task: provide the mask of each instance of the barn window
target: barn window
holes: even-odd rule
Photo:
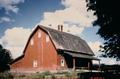
[[[38,34],[38,38],[41,38],[41,31],[39,31]]]
[[[49,42],[49,37],[50,36],[46,35],[46,42]]]
[[[31,45],[35,44],[34,43],[34,39],[32,38],[30,42]]]
[[[64,66],[64,59],[61,59],[61,66]]]
[[[34,60],[33,63],[33,67],[37,67],[38,63],[37,65],[37,60]]]

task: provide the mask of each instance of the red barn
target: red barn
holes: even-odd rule
[[[11,66],[11,70],[14,71],[21,72],[25,72],[29,71],[36,72],[49,70],[50,71],[54,71],[68,69],[74,69],[82,67],[88,67],[92,64],[91,61],[92,60],[97,58],[93,57],[94,55],[94,54],[90,48],[84,40],[77,36],[72,35],[64,32],[62,32],[62,28],[64,27],[60,26],[58,27],[59,31],[46,27],[39,25],[38,25],[31,34],[24,49],[23,54],[23,55],[17,58],[12,62]]]

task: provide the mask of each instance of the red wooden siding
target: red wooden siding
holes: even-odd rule
[[[36,33],[35,31],[29,42],[24,54],[24,57],[21,59],[15,62],[11,65],[11,69],[14,70],[15,70],[22,71],[20,70],[27,71],[31,71],[38,70],[36,71],[45,70],[56,70],[57,68],[57,52],[52,42],[47,33],[40,29],[37,29]],[[33,61],[34,61],[36,62],[34,63],[35,65],[37,60],[37,67],[33,67]],[[31,45],[31,40],[33,40],[33,45]],[[48,37],[46,41],[46,36]],[[49,42],[46,42],[47,41]]]
[[[58,70],[61,69],[59,70],[67,69],[67,66],[65,58],[61,55],[58,55],[58,61],[57,59],[58,63]],[[64,66],[61,66],[61,60],[64,60]]]
[[[61,70],[69,68],[73,68],[74,66],[74,68],[84,66],[86,67],[87,66],[89,61],[88,60],[90,59],[78,57],[75,57],[75,63],[73,63],[73,60],[74,54],[71,55],[70,53],[68,54],[64,53],[64,52],[63,48],[62,51],[61,48],[57,47],[56,43],[61,44],[64,48],[64,44],[61,43],[63,43],[67,42],[68,39],[67,38],[63,39],[60,38],[62,37],[58,37],[62,34],[64,37],[69,36],[73,38],[74,37],[78,40],[82,40],[77,37],[66,33],[62,33],[58,31],[46,28],[46,29],[43,27],[37,26],[36,28],[30,36],[27,43],[25,48],[23,52],[23,55],[12,62],[11,69],[11,70],[19,72],[34,71],[32,72],[45,71],[52,71]],[[72,43],[70,44],[71,50],[72,50],[74,46],[73,47],[72,42],[75,42],[74,39],[70,39],[73,41],[66,43],[66,45],[70,45],[67,43]],[[91,52],[91,51],[88,46],[86,49]],[[56,33],[57,35],[57,36],[55,35]],[[83,39],[82,42],[84,42]],[[93,53],[90,54],[93,55]],[[54,37],[56,36],[57,38]],[[55,43],[52,42],[54,41]],[[79,55],[78,52],[77,54]],[[90,56],[89,54],[88,56]],[[63,61],[63,65],[62,63]],[[86,46],[86,43],[85,44]],[[77,44],[76,45],[77,47]],[[69,49],[69,46],[68,47]],[[60,51],[57,51],[58,50]]]

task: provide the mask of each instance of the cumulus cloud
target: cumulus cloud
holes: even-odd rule
[[[15,28],[8,29],[5,31],[5,35],[1,37],[0,42],[3,46],[4,44],[4,47],[10,50],[14,58],[15,58],[21,55],[26,44],[28,38],[31,32],[31,29],[29,29],[21,27],[13,27]]]
[[[100,45],[102,45],[102,43],[98,41],[94,41],[96,42],[88,42],[88,43],[90,47],[93,51],[94,52],[96,53],[99,52],[100,48]]]
[[[101,53],[99,52],[100,48],[100,45],[102,45],[102,43],[98,41],[93,42],[89,41],[91,42],[88,42],[88,44],[94,53],[97,58],[99,58],[99,57]],[[95,60],[93,60],[93,64],[99,64],[99,62]]]
[[[108,58],[98,57],[103,53],[99,51],[100,49],[100,45],[103,45],[101,42],[97,41],[93,42],[88,42],[88,43],[90,47],[93,51],[95,54],[95,56],[101,60],[101,64],[105,64],[109,65],[116,64],[120,64],[120,61],[117,61],[113,58]],[[93,61],[94,64],[99,64],[99,62],[94,60]]]
[[[101,63],[104,64],[112,65],[115,64],[120,64],[120,61],[117,61],[113,58],[101,58]]]
[[[40,24],[48,26],[49,25],[51,25],[51,28],[57,29],[57,27],[56,26],[60,24],[62,24],[64,27],[64,31],[67,32],[76,34],[80,33],[79,34],[83,31],[85,27],[90,27],[92,23],[96,18],[97,17],[93,16],[93,12],[87,12],[86,4],[85,0],[61,0],[61,3],[65,8],[61,10],[57,10],[53,12],[44,12],[43,16],[43,20],[40,21]]]
[[[8,12],[11,11],[15,13],[18,13],[19,9],[17,6],[17,4],[22,3],[24,3],[24,0],[0,0],[0,9],[3,9],[1,8],[5,9],[6,13],[10,13]]]
[[[7,22],[14,22],[14,20],[8,17],[1,17],[0,19],[0,23]]]
[[[120,61],[116,61],[115,59],[111,58],[99,58],[100,60],[101,65],[102,64],[111,65],[116,64],[120,64]],[[99,64],[99,62],[95,60],[91,61],[94,63],[92,64]]]
[[[0,44],[2,44],[2,39],[0,39]]]

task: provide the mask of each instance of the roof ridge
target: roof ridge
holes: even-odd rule
[[[81,38],[79,39],[86,41],[79,36],[72,34],[62,31],[59,31],[59,30],[48,27],[41,25],[39,25],[39,27],[43,27],[43,30],[45,28],[57,31],[57,32],[61,33],[70,34],[68,35],[74,36],[78,38]]]

